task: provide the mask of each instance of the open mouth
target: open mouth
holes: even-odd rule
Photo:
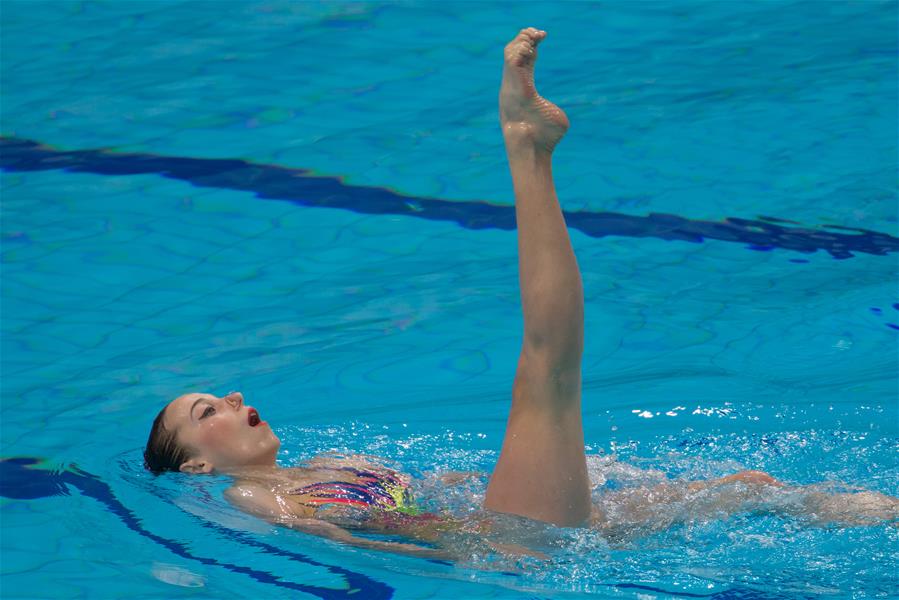
[[[251,427],[255,427],[261,423],[261,420],[258,413],[253,407],[248,410],[248,423]]]

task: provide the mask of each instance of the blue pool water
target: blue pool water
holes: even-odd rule
[[[233,510],[220,498],[224,482],[212,478],[151,480],[138,465],[151,418],[167,400],[187,390],[242,391],[282,436],[281,464],[290,465],[325,451],[374,453],[419,478],[422,498],[460,511],[478,505],[484,481],[451,492],[433,488],[434,472],[490,469],[498,454],[520,338],[515,236],[510,221],[512,199],[496,108],[502,46],[521,27],[533,24],[549,30],[538,65],[539,90],[567,110],[573,128],[557,150],[554,171],[583,275],[587,303],[584,372],[585,433],[596,490],[648,481],[658,472],[680,479],[720,476],[742,468],[764,469],[786,482],[857,486],[899,496],[897,380],[897,4],[893,2],[706,2],[313,4],[278,2],[5,2],[0,7],[2,242],[2,454],[1,505],[3,598],[112,597],[387,597],[864,598],[898,597],[899,528],[813,528],[777,517],[746,517],[676,526],[621,547],[587,531],[560,531],[550,562],[515,566],[479,555],[455,566],[352,549],[271,526]]]

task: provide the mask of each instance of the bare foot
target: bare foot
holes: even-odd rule
[[[569,128],[569,120],[560,108],[538,95],[534,83],[534,67],[537,55],[536,46],[546,37],[546,32],[532,28],[522,29],[515,38],[506,45],[504,52],[504,68],[503,79],[500,91],[500,119],[507,146],[512,147],[524,143],[530,144],[539,149],[551,152]]]
[[[844,525],[874,525],[886,522],[894,526],[899,526],[899,499],[876,492],[864,491],[853,493],[824,494],[819,492],[810,493],[804,500],[805,507],[820,524],[833,523]]]

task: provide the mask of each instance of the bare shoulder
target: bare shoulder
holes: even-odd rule
[[[306,518],[314,516],[315,512],[314,508],[301,504],[289,494],[281,494],[264,485],[251,482],[238,482],[224,492],[224,496],[233,505],[249,513],[273,522],[282,523],[300,518]]]
[[[266,518],[277,518],[285,516],[286,510],[278,496],[268,488],[257,484],[247,483],[238,483],[224,491],[225,498],[235,506],[253,514]]]

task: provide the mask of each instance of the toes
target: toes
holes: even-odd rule
[[[528,60],[533,58],[536,53],[536,46],[546,37],[546,32],[532,27],[521,30],[505,48],[506,59],[509,60],[521,59]]]
[[[515,47],[520,55],[525,56],[532,56],[536,52],[536,48],[534,44],[527,42],[519,42]]]
[[[533,27],[522,29],[516,37],[517,40],[526,41],[535,45],[544,39],[546,35],[546,31],[539,30]]]

